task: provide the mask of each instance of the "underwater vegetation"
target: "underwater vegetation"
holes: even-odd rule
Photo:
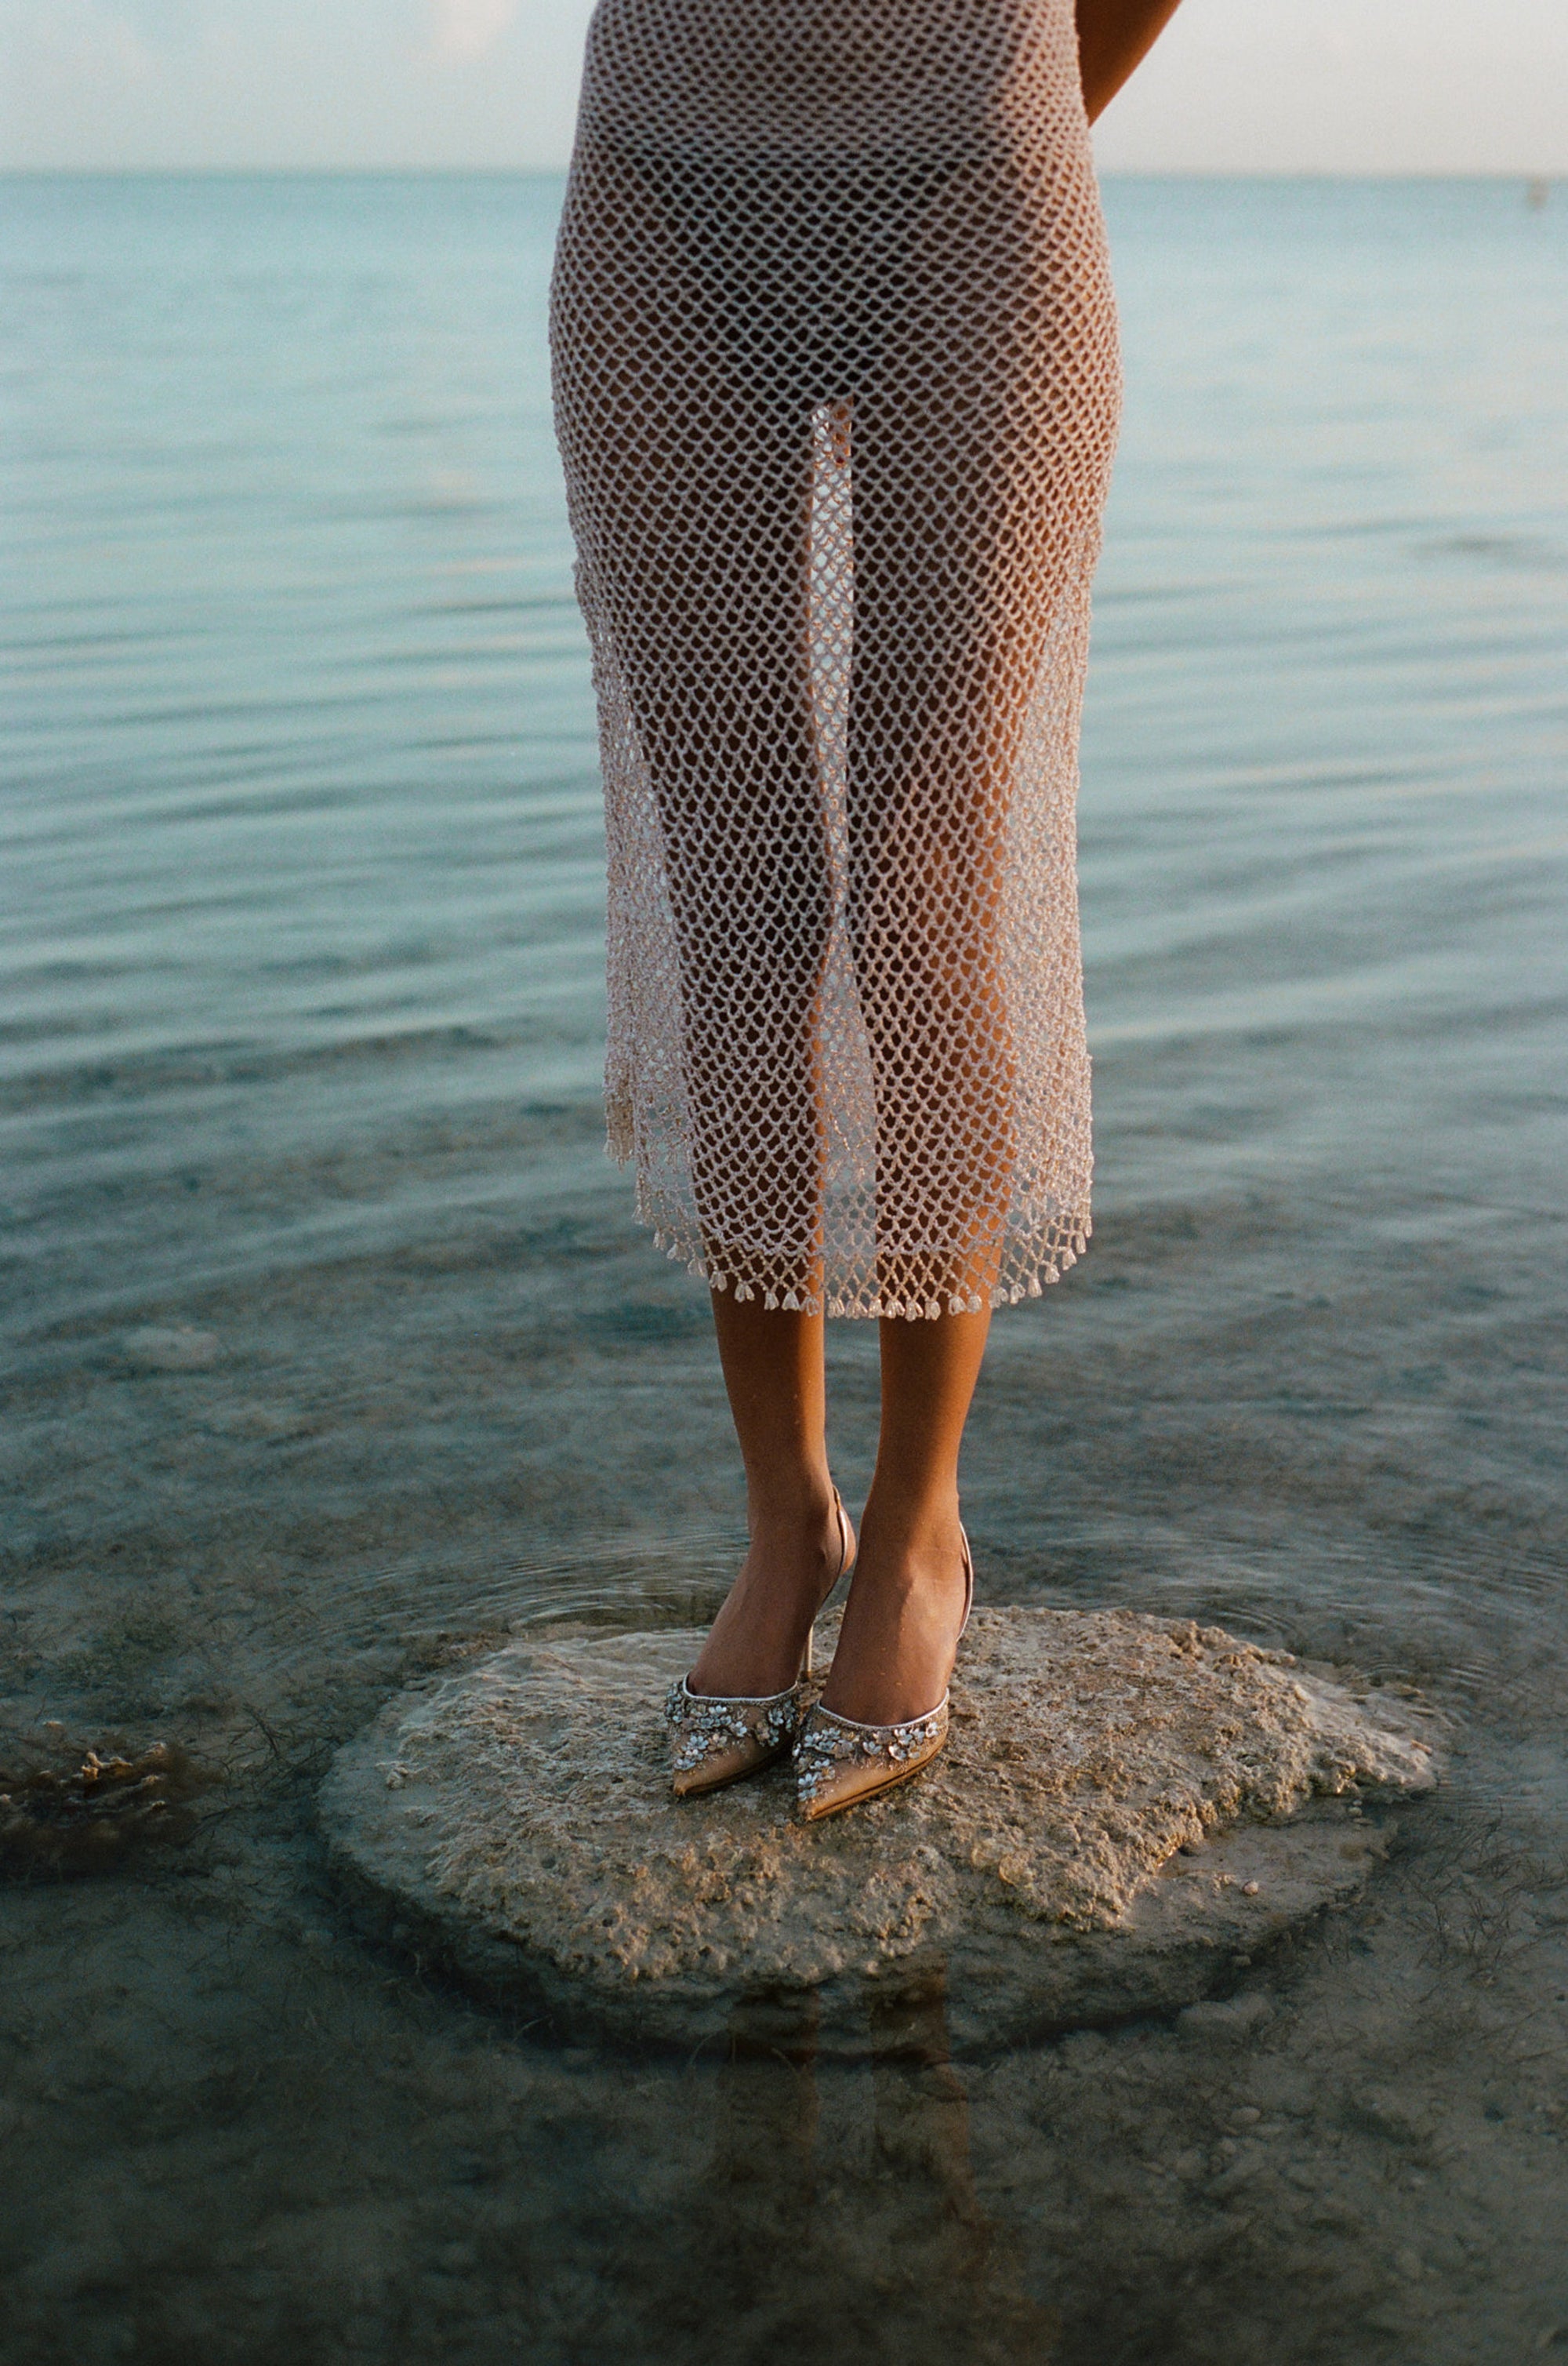
[[[186,1842],[199,1827],[192,1801],[218,1779],[178,1744],[160,1741],[132,1756],[110,1741],[81,1752],[60,1742],[15,1768],[0,1767],[0,1873],[40,1877],[73,1877],[108,1870],[145,1845]]]

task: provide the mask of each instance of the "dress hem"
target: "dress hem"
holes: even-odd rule
[[[1045,1288],[1058,1283],[1086,1250],[1092,1229],[1087,1214],[1058,1229],[1067,1236],[1021,1252],[1021,1243],[1003,1250],[1003,1260],[1012,1268],[1010,1278],[983,1289],[895,1296],[853,1288],[806,1290],[781,1272],[767,1276],[765,1261],[753,1256],[734,1259],[752,1268],[745,1276],[720,1269],[711,1252],[704,1252],[655,1220],[639,1213],[637,1222],[652,1233],[655,1246],[718,1295],[733,1293],[738,1303],[759,1301],[765,1310],[824,1314],[829,1320],[936,1319],[943,1315],[994,1310],[1042,1296]]]

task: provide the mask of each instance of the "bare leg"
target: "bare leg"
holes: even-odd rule
[[[711,1272],[779,1302],[808,1289],[820,1252],[824,1134],[819,1084],[819,1006],[834,916],[812,670],[812,392],[750,351],[745,322],[729,315],[761,265],[750,240],[753,195],[743,173],[733,188],[707,167],[647,164],[605,151],[574,185],[557,286],[556,399],[605,714],[608,817],[626,868],[612,863],[612,893],[628,898],[617,927],[641,996],[655,1012],[671,997],[662,930],[673,923],[679,1018],[636,1020],[655,1101],[666,1110],[678,1053],[690,1200]]]
[[[865,1722],[891,1723],[920,1716],[935,1706],[947,1686],[962,1611],[963,1583],[958,1493],[958,1451],[986,1342],[991,1313],[985,1312],[912,1321],[884,1320],[880,1325],[882,1403],[877,1465],[862,1524],[859,1557],[823,1704],[844,1716]]]
[[[795,1681],[810,1625],[840,1564],[841,1541],[826,1455],[823,1317],[737,1302],[732,1293],[715,1293],[713,1304],[721,1360],[746,1475],[750,1549],[689,1680],[693,1693],[761,1696],[782,1690]]]

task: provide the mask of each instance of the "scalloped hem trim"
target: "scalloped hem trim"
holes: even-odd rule
[[[747,1260],[754,1269],[745,1274],[723,1270],[715,1257],[646,1219],[638,1217],[653,1234],[654,1245],[708,1286],[716,1296],[732,1290],[738,1303],[760,1301],[765,1309],[825,1314],[828,1319],[935,1319],[943,1315],[994,1310],[1042,1296],[1045,1288],[1056,1284],[1086,1250],[1092,1229],[1087,1213],[1075,1225],[1060,1227],[1067,1238],[1020,1254],[1017,1245],[1003,1259],[1014,1268],[1013,1277],[986,1290],[914,1293],[906,1299],[844,1288],[812,1292],[778,1274],[772,1278],[756,1269],[761,1260]]]

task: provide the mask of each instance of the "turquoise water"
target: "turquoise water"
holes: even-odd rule
[[[1130,393],[1101,579],[1084,756],[1082,883],[1100,1165],[1095,1245],[1063,1289],[999,1322],[966,1470],[966,1509],[990,1598],[1174,1607],[1427,1684],[1460,1722],[1454,1774],[1359,1921],[1255,1973],[1272,2016],[1240,2055],[1145,2025],[950,2071],[818,2074],[815,2203],[800,2202],[798,2076],[760,2064],[618,2067],[507,2026],[353,1939],[319,1862],[310,1806],[324,1758],[407,1673],[543,1617],[641,1625],[700,1614],[732,1566],[740,1503],[699,1289],[647,1245],[599,1144],[600,851],[591,710],[547,411],[542,307],[559,184],[544,178],[151,178],[4,182],[2,1128],[8,1661],[0,1752],[167,1736],[226,1775],[218,1813],[187,1849],[79,1883],[0,1892],[8,2044],[6,2358],[221,2361],[709,2356],[721,2299],[735,2354],[1185,2361],[1512,2359],[1568,2347],[1563,1409],[1568,997],[1568,194],[1498,183],[1113,182],[1107,192]],[[837,1458],[847,1493],[868,1470],[875,1342],[857,1324],[833,1334]]]

